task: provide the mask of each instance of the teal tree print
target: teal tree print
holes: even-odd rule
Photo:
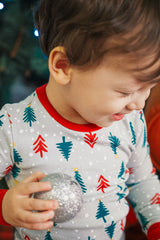
[[[144,126],[144,134],[142,147],[144,148],[146,144],[147,140],[147,132],[145,124]]]
[[[3,124],[3,121],[1,119],[2,117],[3,119],[4,115],[1,115],[0,117],[0,128]]]
[[[127,186],[124,190],[120,185],[116,186],[120,188],[120,191],[115,194],[117,195],[119,199],[118,199],[120,203],[121,199],[123,199],[124,198],[126,194],[124,193],[127,189]]]
[[[13,165],[12,172],[12,174],[13,178],[17,178],[17,176],[18,176],[20,172],[20,168],[16,165]]]
[[[18,166],[21,162],[22,164],[22,158],[18,152],[15,148],[15,143],[13,143],[13,152],[14,164],[12,170],[12,174],[13,178],[17,178],[17,176],[18,176],[20,172],[20,168]]]
[[[88,235],[88,240],[94,240],[96,239],[91,239],[90,235],[89,237]]]
[[[74,170],[75,174],[75,178],[80,185],[82,189],[82,192],[85,193],[86,193],[87,189],[80,174],[78,168],[75,168]]]
[[[121,146],[120,145],[120,141],[117,137],[112,135],[110,131],[110,136],[108,138],[110,141],[110,145],[112,149],[113,153],[114,152],[116,159],[118,156],[117,151],[117,147]]]
[[[64,158],[68,161],[69,159],[73,144],[72,141],[66,142],[65,140],[65,136],[62,137],[62,142],[60,143],[55,144],[57,145],[57,147],[62,154]]]
[[[113,220],[110,226],[105,228],[105,232],[107,233],[110,238],[110,240],[112,240],[113,236],[115,231],[116,223],[115,224]]]
[[[143,111],[140,111],[140,119],[144,124],[144,116]]]
[[[132,188],[133,187],[139,183],[129,183],[131,184],[127,184],[128,189],[131,190]]]
[[[132,144],[135,145],[136,143],[136,135],[133,127],[132,122],[128,123],[130,124],[130,127],[132,135]]]
[[[118,173],[118,178],[123,179],[121,180],[125,180],[126,179],[122,176],[125,174],[125,168],[123,160],[122,162],[119,174]]]
[[[13,147],[13,151],[14,161],[15,163],[20,164],[22,161],[22,159],[20,155],[16,149],[14,148]]]
[[[119,192],[115,195],[117,195],[119,199],[118,198],[119,202],[120,204],[120,202],[125,196],[125,194],[123,193],[119,193]]]
[[[129,199],[129,202],[131,206],[133,209],[137,206],[136,202],[134,202],[134,201]]]
[[[52,239],[50,234],[51,230],[49,229],[46,234],[45,237],[45,239],[43,240],[54,240]]]
[[[147,150],[149,156],[150,154],[150,147],[148,143],[147,144]]]
[[[109,210],[105,207],[104,203],[100,200],[99,201],[99,202],[96,215],[96,219],[98,219],[102,218],[104,222],[105,224],[106,222],[105,216],[106,216],[110,214]]]
[[[23,121],[29,124],[30,127],[32,127],[32,123],[36,121],[36,118],[33,108],[32,109],[29,103],[28,107],[25,108],[24,115],[23,114],[24,118],[23,116]]]
[[[147,225],[149,222],[145,216],[144,216],[140,213],[138,213],[138,216],[144,230],[145,230]]]

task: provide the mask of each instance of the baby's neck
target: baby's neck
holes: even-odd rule
[[[67,98],[65,97],[67,93],[65,95],[64,90],[64,89],[59,88],[59,87],[53,79],[50,79],[46,87],[46,91],[47,97],[49,101],[56,111],[65,119],[71,122],[78,124],[88,124],[79,114],[79,113],[74,110],[72,106],[68,103]]]

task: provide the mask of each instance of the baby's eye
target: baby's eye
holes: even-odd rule
[[[120,92],[121,95],[126,96],[126,97],[131,95],[133,93],[125,92]]]

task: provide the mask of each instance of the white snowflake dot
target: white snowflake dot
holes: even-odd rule
[[[30,133],[33,133],[35,131],[34,128],[31,128],[30,131]]]

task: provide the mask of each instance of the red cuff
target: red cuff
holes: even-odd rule
[[[2,189],[0,189],[0,223],[1,225],[10,226],[9,224],[4,221],[2,214],[2,204],[3,198],[5,194],[8,190]]]
[[[147,234],[148,240],[156,240],[160,239],[160,222],[156,223],[152,225],[151,226],[148,230]]]

